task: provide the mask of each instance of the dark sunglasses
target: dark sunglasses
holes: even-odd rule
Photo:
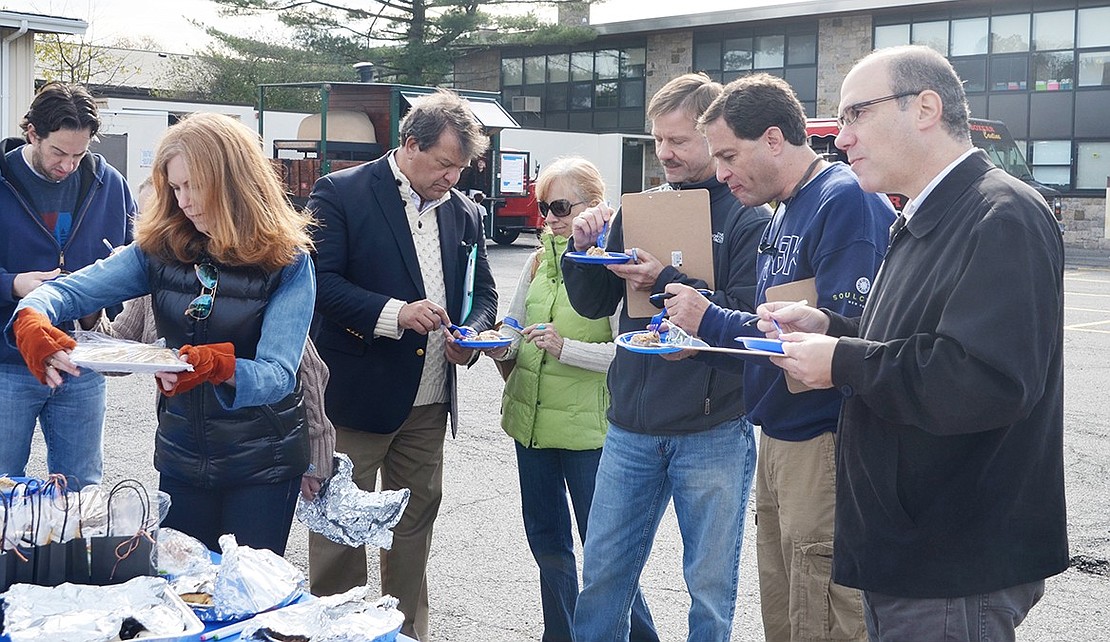
[[[197,320],[203,320],[209,317],[213,305],[219,278],[219,272],[216,266],[207,262],[194,265],[195,274],[202,287],[201,293],[190,302],[184,313]]]
[[[581,201],[572,203],[567,199],[558,199],[548,203],[542,200],[537,202],[542,215],[547,216],[549,211],[557,217],[564,217],[570,214],[574,206],[586,204]]]

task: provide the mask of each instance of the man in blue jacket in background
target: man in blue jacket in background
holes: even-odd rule
[[[53,82],[44,86],[37,94],[21,124],[25,139],[6,139],[0,147],[0,238],[0,317],[9,320],[19,300],[49,279],[81,268],[109,255],[110,247],[129,244],[135,204],[123,176],[98,155],[87,150],[101,124],[93,98],[82,86]],[[54,390],[40,383],[28,369],[18,351],[0,341],[0,474],[24,476],[36,421],[40,424],[47,448],[48,472],[66,475],[71,486],[99,483],[102,473],[102,437],[106,387],[102,375],[83,369],[78,377],[65,376],[65,384]],[[96,316],[80,321],[83,327],[91,328]]]

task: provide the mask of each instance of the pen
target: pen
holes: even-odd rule
[[[110,253],[113,253],[115,250],[115,248],[107,238],[102,238],[102,243],[106,246]]]

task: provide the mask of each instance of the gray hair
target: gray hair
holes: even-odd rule
[[[943,56],[929,47],[918,45],[910,45],[878,50],[870,55],[888,59],[888,73],[891,92],[896,94],[932,90],[940,96],[942,103],[942,125],[954,139],[969,140],[969,109],[963,84],[949,61]],[[911,97],[899,99],[899,107],[904,110]]]
[[[399,130],[400,144],[404,144],[410,137],[414,138],[421,150],[426,150],[436,145],[444,131],[449,129],[456,134],[461,151],[468,161],[484,154],[489,145],[489,140],[483,131],[481,123],[475,117],[466,100],[451,91],[440,89],[435,92],[420,98],[401,121]]]

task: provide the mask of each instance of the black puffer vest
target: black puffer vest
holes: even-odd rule
[[[172,397],[159,395],[155,466],[160,473],[200,487],[212,488],[235,484],[279,483],[304,474],[308,465],[308,434],[299,380],[294,392],[275,404],[229,410],[222,408],[210,383],[203,384],[186,393]],[[237,358],[254,359],[267,302],[280,283],[282,270],[266,273],[262,269],[219,266],[219,279],[212,310],[207,319],[197,321],[183,312],[202,289],[192,266],[176,262],[166,263],[154,257],[148,257],[148,271],[156,328],[170,348],[231,341]]]

